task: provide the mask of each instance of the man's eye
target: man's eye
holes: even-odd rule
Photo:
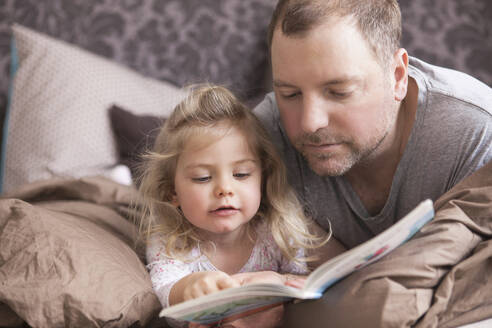
[[[192,178],[192,181],[197,182],[206,182],[210,181],[211,177],[209,176],[204,176],[202,177],[198,177]]]
[[[342,92],[330,91],[330,94],[335,97],[338,98],[346,98],[350,96],[351,94],[351,92]]]
[[[250,176],[252,174],[248,173],[237,173],[233,174],[233,176],[239,179],[244,179]]]

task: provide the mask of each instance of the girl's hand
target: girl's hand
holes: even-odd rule
[[[230,322],[221,324],[221,327],[242,328],[250,327],[261,328],[280,327],[284,309],[282,304],[277,307],[264,311]],[[301,276],[290,275],[284,275],[271,271],[262,271],[260,272],[252,272],[240,273],[229,276],[237,283],[241,285],[256,283],[266,283],[287,284],[289,281],[289,285],[295,287],[300,284],[303,284],[305,278]],[[211,326],[202,325],[195,323],[189,323],[189,328],[208,328]]]
[[[191,299],[198,298],[198,297],[213,293],[223,289],[240,286],[239,282],[224,272],[218,271],[206,271],[204,272],[200,272],[192,273],[184,277],[174,284],[169,295],[169,303],[172,305]]]
[[[296,288],[301,289],[303,288],[307,278],[305,277],[307,276],[302,276],[290,274],[285,274],[284,277],[286,278],[285,285],[288,286]]]
[[[231,277],[238,281],[240,285],[243,285],[255,283],[268,283],[281,284],[289,286],[296,288],[302,288],[306,280],[306,276],[303,276],[291,274],[280,274],[273,271],[262,271],[258,272],[250,272],[235,274]]]
[[[284,284],[286,280],[282,275],[276,272],[272,271],[261,271],[257,272],[252,272],[238,273],[231,276],[241,285],[256,283],[265,283]]]
[[[219,271],[208,271],[206,272],[198,272],[194,278],[184,287],[183,294],[183,300],[188,300],[193,299],[209,294],[228,288],[240,286],[236,279],[234,279],[226,273]]]

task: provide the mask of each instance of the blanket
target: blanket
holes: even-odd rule
[[[0,326],[7,327],[18,325],[25,321],[31,327],[142,327],[156,317],[161,306],[152,289],[151,282],[143,262],[142,252],[143,244],[138,242],[136,226],[128,219],[135,190],[99,177],[74,180],[55,179],[27,185],[10,194],[4,196],[0,201]]]
[[[34,327],[149,327],[156,318],[161,306],[153,292],[148,274],[145,268],[135,226],[128,218],[135,190],[131,187],[123,186],[102,178],[96,177],[72,180],[51,180],[27,185],[0,200],[0,326],[10,326],[23,321]],[[297,327],[454,327],[492,317],[492,207],[492,162],[460,183],[435,202],[436,217],[412,239],[382,259],[354,273],[328,290],[322,299],[291,304],[286,307],[285,326]]]
[[[328,290],[322,299],[288,306],[286,320],[288,327],[369,327],[454,327],[475,322],[492,317],[492,162],[488,164],[461,182],[434,202],[436,213],[435,218],[428,224],[412,239],[382,259],[351,275]]]

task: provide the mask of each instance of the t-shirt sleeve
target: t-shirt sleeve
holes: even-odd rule
[[[278,115],[274,99],[273,92],[265,96],[264,100],[257,104],[255,108],[253,109],[253,113],[257,116],[264,125],[267,130],[271,130],[278,125]]]
[[[256,106],[252,111],[261,122],[266,131],[270,134],[272,143],[277,147],[277,151],[282,155],[285,151],[286,145],[286,141],[281,131],[280,124],[280,119],[274,95],[273,93],[270,93],[265,96],[265,99]]]
[[[149,242],[146,250],[147,266],[150,276],[153,288],[164,309],[169,306],[169,294],[174,284],[182,278],[193,272],[192,269],[191,264],[179,260],[173,259],[165,255],[164,246],[156,237]]]

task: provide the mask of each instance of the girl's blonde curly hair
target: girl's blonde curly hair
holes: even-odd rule
[[[176,107],[159,132],[152,151],[145,155],[139,182],[138,218],[140,234],[147,240],[152,235],[156,235],[163,239],[167,256],[183,258],[202,242],[195,228],[173,204],[175,171],[179,156],[190,139],[206,135],[220,138],[223,134],[214,133],[214,128],[219,124],[239,129],[246,137],[252,152],[259,159],[262,172],[262,195],[259,209],[256,215],[248,224],[248,231],[261,220],[266,220],[275,241],[285,256],[293,261],[300,248],[316,248],[327,242],[329,236],[316,236],[309,231],[309,223],[295,194],[287,182],[286,169],[267,132],[255,115],[228,90],[220,86],[207,84],[190,87],[187,97]]]

